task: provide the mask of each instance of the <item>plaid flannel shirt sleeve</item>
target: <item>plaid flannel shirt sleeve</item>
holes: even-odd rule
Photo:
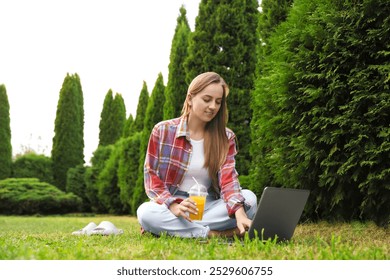
[[[243,206],[245,200],[241,192],[241,187],[238,180],[238,174],[235,168],[235,156],[237,153],[236,145],[235,136],[233,132],[229,130],[228,132],[229,144],[229,148],[227,157],[225,162],[220,169],[219,174],[219,184],[221,187],[221,196],[227,204],[228,215],[232,217],[239,208]]]
[[[167,187],[164,183],[159,176],[160,170],[159,171],[160,136],[160,130],[165,128],[161,127],[155,126],[152,131],[149,141],[146,154],[144,166],[144,185],[147,196],[152,200],[160,204],[166,204],[168,208],[176,199],[170,193]]]

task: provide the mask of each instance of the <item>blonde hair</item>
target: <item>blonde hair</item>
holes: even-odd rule
[[[208,169],[208,172],[212,182],[213,187],[216,193],[219,194],[219,186],[217,173],[226,160],[229,147],[229,142],[226,133],[226,125],[228,120],[228,116],[226,98],[229,93],[229,89],[223,78],[218,74],[214,72],[205,72],[194,78],[189,86],[184,104],[182,110],[182,116],[187,116],[190,114],[191,108],[189,101],[191,97],[196,95],[209,85],[214,83],[216,84],[220,84],[223,90],[223,94],[220,109],[214,118],[206,124],[204,138],[204,150],[205,160],[204,167]]]

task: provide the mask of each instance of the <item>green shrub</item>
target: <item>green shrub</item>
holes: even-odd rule
[[[13,176],[11,177],[18,178],[38,178],[40,181],[45,182],[52,184],[54,183],[53,179],[52,164],[51,158],[44,155],[38,155],[33,153],[29,153],[21,156],[16,159],[13,163]]]
[[[133,136],[123,139],[121,147],[120,155],[117,174],[118,174],[118,185],[120,189],[120,198],[122,203],[127,211],[131,214],[135,215],[137,209],[139,205],[135,203],[135,199],[133,199],[134,191],[135,187],[138,177],[139,161],[140,155],[140,145],[142,134],[141,132],[136,132]]]
[[[81,164],[73,168],[70,168],[67,173],[66,190],[66,192],[71,192],[78,196],[82,199],[83,203],[82,211],[90,212],[90,204],[86,194],[86,185],[85,178],[86,168],[85,166]]]
[[[110,214],[122,214],[126,211],[126,207],[122,203],[120,197],[120,190],[118,184],[118,177],[117,173],[121,150],[122,142],[120,139],[116,144],[112,145],[113,149],[109,158],[105,162],[103,169],[99,173],[96,181],[96,185],[98,189],[98,197],[100,204],[101,202]]]
[[[64,193],[56,187],[45,182],[41,182],[36,178],[11,178],[0,181],[0,213],[3,214],[22,215],[41,214],[61,214],[79,211],[82,203],[81,199],[72,193]]]
[[[259,77],[253,96],[252,143],[253,171],[251,176],[253,185],[267,186],[279,186],[311,189],[311,195],[306,208],[310,218],[344,221],[359,220],[373,220],[379,225],[388,226],[390,207],[389,193],[390,171],[389,159],[390,143],[389,120],[390,94],[389,66],[390,10],[389,0],[340,1],[330,0],[325,1],[295,0],[286,21],[279,25],[269,39],[270,54],[264,59],[263,76]]]
[[[97,183],[99,175],[105,167],[105,162],[109,159],[111,154],[113,150],[113,145],[109,145],[107,146],[99,146],[94,152],[91,161],[92,166],[86,168],[85,174],[86,192],[86,196],[91,206],[93,212],[101,213],[105,213],[108,211],[98,197],[98,187]]]

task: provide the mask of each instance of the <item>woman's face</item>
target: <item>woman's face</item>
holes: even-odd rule
[[[219,110],[221,106],[223,95],[223,89],[220,83],[213,83],[204,88],[204,89],[194,96],[191,96],[189,102],[191,106],[190,118],[198,120],[202,122],[209,122],[215,117]]]

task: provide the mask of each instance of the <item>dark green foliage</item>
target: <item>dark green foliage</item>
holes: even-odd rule
[[[163,77],[161,73],[159,74],[154,87],[152,91],[151,97],[149,99],[145,118],[144,127],[141,135],[140,148],[140,154],[138,170],[138,175],[136,184],[133,195],[133,208],[137,208],[147,198],[145,193],[144,186],[144,164],[146,152],[150,134],[155,124],[163,120],[163,105],[165,101],[164,91],[165,87],[163,81]]]
[[[163,106],[165,102],[165,94],[164,96],[165,87],[162,74],[159,73],[150,97],[148,101],[144,123],[144,131],[152,132],[151,131],[154,125],[163,120]]]
[[[132,115],[133,114],[130,114],[125,123],[123,133],[123,137],[126,138],[132,136],[134,133],[134,128],[133,130],[134,123],[134,119]]]
[[[259,25],[259,29],[261,42],[267,44],[268,39],[278,25],[286,20],[289,10],[292,6],[293,0],[261,0],[261,8],[262,12],[260,14]]]
[[[118,177],[117,173],[119,162],[121,150],[121,141],[119,141],[113,145],[112,150],[108,159],[104,163],[104,167],[100,171],[96,180],[96,184],[98,191],[98,196],[99,202],[103,204],[108,213],[113,214],[121,214],[125,213],[125,207],[123,207],[120,197],[120,190],[118,184]]]
[[[62,214],[79,211],[81,204],[81,199],[72,193],[65,193],[54,186],[34,178],[17,179],[11,178],[0,181],[0,213],[3,214],[22,215],[45,214]]]
[[[104,145],[102,146],[113,144],[121,137],[123,133],[126,120],[126,111],[124,101],[122,96],[117,93],[113,99],[113,91],[110,89],[106,95],[104,102],[99,125],[100,130],[99,135],[99,145]]]
[[[102,111],[100,116],[99,131],[99,145],[103,145],[103,146],[107,145],[112,144],[112,142],[110,136],[110,126],[112,126],[111,118],[113,103],[113,94],[111,88],[107,93],[104,100]]]
[[[271,185],[312,189],[307,209],[308,217],[322,219],[371,219],[382,225],[388,224],[390,208],[389,114],[390,110],[389,75],[390,3],[384,0],[342,1],[331,0],[314,3],[309,0],[295,1],[287,20],[279,26],[270,38],[270,55],[265,59],[266,72],[258,81],[254,100],[253,143],[253,181],[258,185]]]
[[[177,117],[181,115],[181,110],[186,96],[188,85],[186,82],[186,77],[184,63],[188,55],[188,45],[191,32],[186,15],[186,11],[183,5],[180,9],[180,15],[177,19],[177,24],[172,42],[171,48],[168,79],[167,85],[165,91],[165,95],[166,99],[164,104],[163,119],[169,119]]]
[[[220,74],[226,81],[230,88],[230,93],[227,99],[229,111],[229,121],[228,126],[236,133],[239,146],[239,152],[236,158],[237,162],[236,168],[241,175],[247,175],[250,165],[249,147],[250,143],[250,123],[252,115],[250,104],[251,92],[254,88],[254,83],[256,63],[256,47],[258,35],[257,31],[258,19],[258,0],[240,1],[223,0],[219,1],[202,0],[199,7],[199,13],[196,19],[196,25],[190,41],[188,58],[186,62],[187,82],[191,81],[194,77],[203,72],[214,71]]]
[[[73,193],[82,199],[82,212],[86,212],[90,211],[90,204],[86,194],[86,184],[85,179],[86,167],[83,165],[79,165],[77,166],[69,169],[67,175],[67,181],[66,190],[67,192],[71,192]]]
[[[144,80],[143,85],[142,90],[141,90],[138,102],[135,120],[134,121],[133,129],[132,129],[134,133],[137,132],[141,132],[143,129],[144,125],[144,121],[148,104],[149,98],[149,93],[148,91],[146,82]]]
[[[10,108],[8,98],[5,85],[1,84],[0,87],[0,179],[7,178],[11,176],[12,166],[12,150],[11,139],[10,118],[10,112],[9,114]]]
[[[113,126],[117,126],[117,131],[113,132],[114,133],[117,140],[123,135],[125,123],[126,123],[126,109],[124,100],[122,96],[122,95],[117,93],[115,96],[113,104],[114,106],[114,113],[115,111],[113,118]]]
[[[46,183],[53,184],[52,159],[44,155],[38,155],[33,153],[29,153],[19,157],[14,161],[12,166],[13,172],[13,176],[11,177],[18,178],[37,178],[41,181]]]
[[[126,213],[129,213],[135,216],[138,205],[133,202],[137,200],[133,198],[133,194],[136,184],[138,176],[139,161],[140,155],[141,132],[137,132],[137,133],[130,137],[123,139],[121,143],[120,149],[120,155],[117,173],[118,175],[118,184],[120,191],[120,199],[122,203],[126,210]]]
[[[140,154],[138,164],[137,180],[133,191],[132,198],[132,209],[137,209],[139,205],[140,205],[145,201],[147,200],[147,196],[145,191],[144,182],[144,166],[146,153],[148,142],[150,136],[150,132],[142,131],[140,137],[140,149],[139,147]]]
[[[66,186],[66,176],[68,169],[84,163],[84,118],[83,95],[79,76],[77,74],[71,75],[67,74],[64,80],[60,93],[56,114],[53,143],[51,154],[53,165],[53,173],[55,185],[62,190],[65,190]]]
[[[257,75],[261,75],[261,72],[263,68],[262,64],[265,57],[270,51],[269,38],[278,25],[286,20],[289,10],[292,6],[293,0],[261,0],[261,8],[262,12],[260,13],[258,25],[258,29],[260,42],[257,46],[257,57],[258,61],[257,68]]]
[[[92,211],[100,213],[106,212],[104,205],[99,201],[98,194],[99,191],[97,183],[99,175],[104,168],[107,161],[111,155],[113,148],[112,144],[107,146],[99,146],[95,151],[91,160],[92,167],[87,167],[85,173],[86,191],[86,195],[91,206]]]

